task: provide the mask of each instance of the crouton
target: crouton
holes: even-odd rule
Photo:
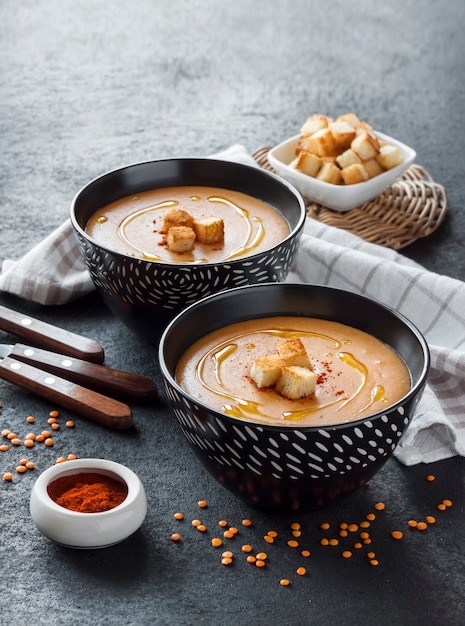
[[[249,372],[251,380],[260,388],[265,388],[274,387],[281,375],[282,369],[286,364],[278,354],[263,356],[254,358]]]
[[[399,149],[395,146],[389,145],[381,147],[380,151],[376,158],[377,162],[386,170],[392,169],[403,162],[403,158],[401,153]]]
[[[326,116],[319,114],[314,114],[308,118],[300,130],[302,135],[311,135],[320,130],[328,127],[328,125],[331,120]]]
[[[311,395],[315,392],[317,379],[317,375],[312,371],[307,368],[298,366],[286,366],[282,368],[281,375],[277,382],[275,387],[276,391],[288,399],[295,400],[307,397]]]
[[[173,208],[168,211],[165,216],[163,228],[166,233],[168,232],[170,228],[177,226],[183,226],[187,227],[192,228],[193,223],[194,219],[187,211],[177,208]]]
[[[379,145],[377,139],[367,132],[365,131],[355,137],[351,144],[352,149],[360,158],[363,161],[376,157],[379,151]]]
[[[369,178],[373,178],[384,172],[384,170],[378,162],[376,157],[363,162],[363,166],[368,175]]]
[[[311,366],[309,358],[305,348],[300,338],[295,339],[291,339],[280,342],[277,347],[278,353],[280,357],[285,363],[285,365],[306,367],[311,369]]]
[[[193,229],[197,239],[200,243],[207,244],[214,244],[223,241],[224,237],[224,224],[223,219],[214,217],[209,217],[196,220],[193,223]]]
[[[357,163],[361,163],[360,157],[350,148],[343,152],[343,153],[336,157],[336,161],[340,168],[343,169]]]
[[[310,136],[306,137],[307,150],[316,155],[321,157],[334,155],[336,151],[336,142],[330,128],[323,128]]]
[[[362,134],[366,132],[371,136],[375,138],[376,138],[375,132],[373,128],[370,124],[365,121],[361,121],[357,127],[355,129],[357,135]]]
[[[363,165],[364,164],[354,164],[341,170],[341,174],[345,184],[347,185],[356,184],[361,182],[365,182],[369,177]]]
[[[174,226],[169,229],[166,237],[168,248],[171,252],[182,253],[192,251],[196,237],[194,230],[192,228],[184,226]]]
[[[339,116],[336,121],[339,122],[343,122],[348,124],[355,130],[360,124],[361,123],[358,117],[353,113],[348,113]]]
[[[295,169],[299,171],[312,177],[315,177],[318,173],[321,167],[322,163],[321,159],[317,156],[309,152],[302,150],[294,160],[291,165]]]
[[[331,131],[335,140],[337,151],[339,152],[349,147],[352,141],[356,135],[355,131],[351,125],[345,122],[339,122],[333,122],[329,124],[329,128]]]
[[[337,166],[330,162],[325,162],[317,175],[317,179],[331,184],[340,184],[341,180],[341,170]]]

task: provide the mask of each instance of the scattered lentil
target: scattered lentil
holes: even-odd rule
[[[342,553],[342,557],[347,559],[352,557],[352,552],[349,550],[344,550]]]
[[[197,526],[197,530],[201,532],[206,532],[207,528],[204,524],[201,524]]]
[[[183,514],[179,512],[177,512],[174,514],[174,518],[178,520],[182,520],[183,518]]]
[[[13,474],[11,472],[8,472],[4,473],[3,477],[5,481],[11,481],[13,477]]]
[[[212,538],[211,543],[213,547],[218,547],[222,546],[223,542],[222,542],[221,538],[220,538],[214,537],[216,538]]]
[[[422,531],[426,530],[427,528],[427,526],[426,522],[418,522],[416,528],[417,530]]]
[[[283,586],[288,586],[290,585],[290,581],[288,579],[284,578],[283,577],[280,581],[280,585]]]
[[[289,547],[294,548],[298,547],[299,544],[297,540],[289,540],[287,543]]]
[[[408,521],[408,526],[412,528],[416,528],[418,522],[415,520],[412,519]]]
[[[16,472],[19,473],[23,473],[27,471],[27,469],[24,465],[20,465],[16,467]]]
[[[35,417],[31,415],[27,417],[26,420],[27,423],[34,423],[35,421]]]
[[[228,557],[224,557],[223,559],[222,557],[221,563],[226,566],[232,564],[232,558]]]
[[[256,561],[256,557],[253,555],[248,555],[246,561],[247,559],[247,562],[251,563],[255,563]]]
[[[274,537],[273,537],[269,535],[265,535],[264,537],[264,541],[269,544],[273,544],[275,540]]]
[[[49,414],[50,417],[55,418],[59,416],[59,412],[56,410],[52,410]]]
[[[8,445],[4,444],[3,444],[1,445],[0,446],[0,451],[8,451],[9,449]]]
[[[73,428],[75,425],[74,421],[70,420],[69,420],[65,422],[65,426],[68,428]]]
[[[223,552],[222,555],[223,558],[232,558],[233,556],[233,552],[228,550]]]
[[[383,502],[379,502],[375,504],[374,507],[376,510],[380,511],[385,509],[385,504]]]
[[[197,519],[193,519],[191,523],[192,526],[197,527],[200,525],[201,525],[201,521]]]
[[[172,541],[178,541],[182,538],[181,537],[179,533],[173,533],[170,538],[171,538]]]
[[[244,544],[241,549],[243,552],[248,553],[252,551],[253,549],[253,547],[249,544]]]
[[[309,550],[304,549],[304,550],[301,551],[302,556],[306,558],[310,557],[311,553]]]
[[[200,500],[198,503],[198,507],[201,508],[206,508],[207,506],[207,502],[204,500]]]
[[[379,565],[379,561],[376,559],[370,559],[369,563],[371,563],[369,564],[373,566],[377,566]]]
[[[452,501],[448,499],[444,499],[446,500],[443,500],[443,504],[447,507],[451,507],[452,505]]]
[[[296,574],[300,576],[304,576],[306,573],[306,568],[304,567],[300,567],[296,569]]]
[[[435,476],[433,475],[428,475],[426,478],[427,481],[430,482],[434,481],[435,480]]]
[[[243,519],[242,521],[242,525],[248,527],[252,525],[252,521],[249,519]]]
[[[436,522],[436,518],[434,516],[430,515],[428,515],[427,517],[426,515],[425,521],[429,524],[434,524]]]
[[[403,538],[403,535],[402,531],[392,531],[391,535],[394,539],[399,540]]]
[[[255,566],[261,568],[265,566],[266,564],[264,560],[259,560],[258,558],[255,562]]]

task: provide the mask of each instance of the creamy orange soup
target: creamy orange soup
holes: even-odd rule
[[[104,246],[118,252],[143,259],[174,263],[208,263],[232,260],[268,249],[284,240],[290,233],[289,225],[282,215],[270,205],[244,193],[218,188],[199,186],[181,186],[156,189],[120,199],[98,210],[87,222],[86,231],[92,238]],[[173,208],[181,208],[197,219],[216,217],[224,220],[224,241],[216,244],[204,244],[196,243],[192,251],[180,253],[170,251],[166,245],[166,234],[163,229],[165,215]]]
[[[321,426],[342,423],[383,411],[404,397],[411,388],[410,374],[403,360],[388,346],[369,334],[346,325],[325,320],[299,317],[270,317],[233,324],[211,333],[194,343],[181,358],[177,368],[176,377],[178,384],[197,400],[219,411],[235,417],[273,424]],[[259,389],[248,375],[254,358],[268,355],[275,352],[279,343],[289,338],[300,338],[306,348],[313,370],[317,375],[316,392],[311,396],[298,400],[289,400],[271,388]]]

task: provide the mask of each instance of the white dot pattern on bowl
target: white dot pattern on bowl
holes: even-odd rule
[[[104,250],[78,233],[78,243],[87,267],[95,286],[119,300],[126,305],[150,305],[171,312],[190,305],[207,296],[224,290],[251,284],[283,281],[287,276],[300,239],[300,234],[285,241],[271,249],[256,255],[249,260],[246,258],[237,263],[204,266],[198,265],[185,266],[160,264],[140,259],[126,257]]]
[[[209,459],[225,467],[233,464],[240,469],[247,468],[256,474],[266,476],[270,474],[277,479],[298,480],[309,476],[314,479],[346,475],[354,469],[367,468],[384,460],[396,447],[409,421],[403,407],[393,408],[387,413],[340,427],[330,427],[326,429],[316,429],[298,430],[292,427],[286,427],[286,433],[279,433],[274,429],[248,423],[240,426],[231,418],[212,415],[196,404],[191,403],[172,386],[165,384],[168,395],[174,406],[174,413],[187,440],[195,447],[205,453]]]

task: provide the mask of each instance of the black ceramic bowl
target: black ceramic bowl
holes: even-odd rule
[[[172,158],[130,165],[102,175],[88,184],[77,194],[72,203],[70,215],[83,258],[97,289],[110,309],[131,328],[147,337],[155,336],[174,315],[201,298],[223,290],[244,285],[285,280],[296,252],[305,220],[305,206],[301,197],[293,187],[278,177],[259,168],[220,160],[191,158]],[[157,188],[183,185],[196,185],[230,189],[242,192],[268,203],[281,213],[289,223],[290,233],[282,242],[265,251],[226,262],[201,264],[176,264],[138,259],[111,250],[93,240],[85,231],[87,221],[96,210],[123,197]]]
[[[321,507],[354,491],[368,482],[392,454],[411,419],[426,382],[430,360],[428,346],[421,333],[402,315],[378,302],[360,295],[324,286],[285,284],[246,286],[208,297],[177,316],[165,329],[159,346],[159,359],[167,394],[181,429],[203,464],[218,481],[253,507],[274,512],[304,512]],[[324,426],[301,426],[269,425],[229,416],[205,406],[187,393],[177,383],[175,377],[177,364],[181,356],[192,343],[207,333],[232,323],[276,315],[292,315],[322,318],[346,324],[370,333],[393,348],[403,359],[411,372],[412,384],[409,394],[384,412],[340,425]]]

